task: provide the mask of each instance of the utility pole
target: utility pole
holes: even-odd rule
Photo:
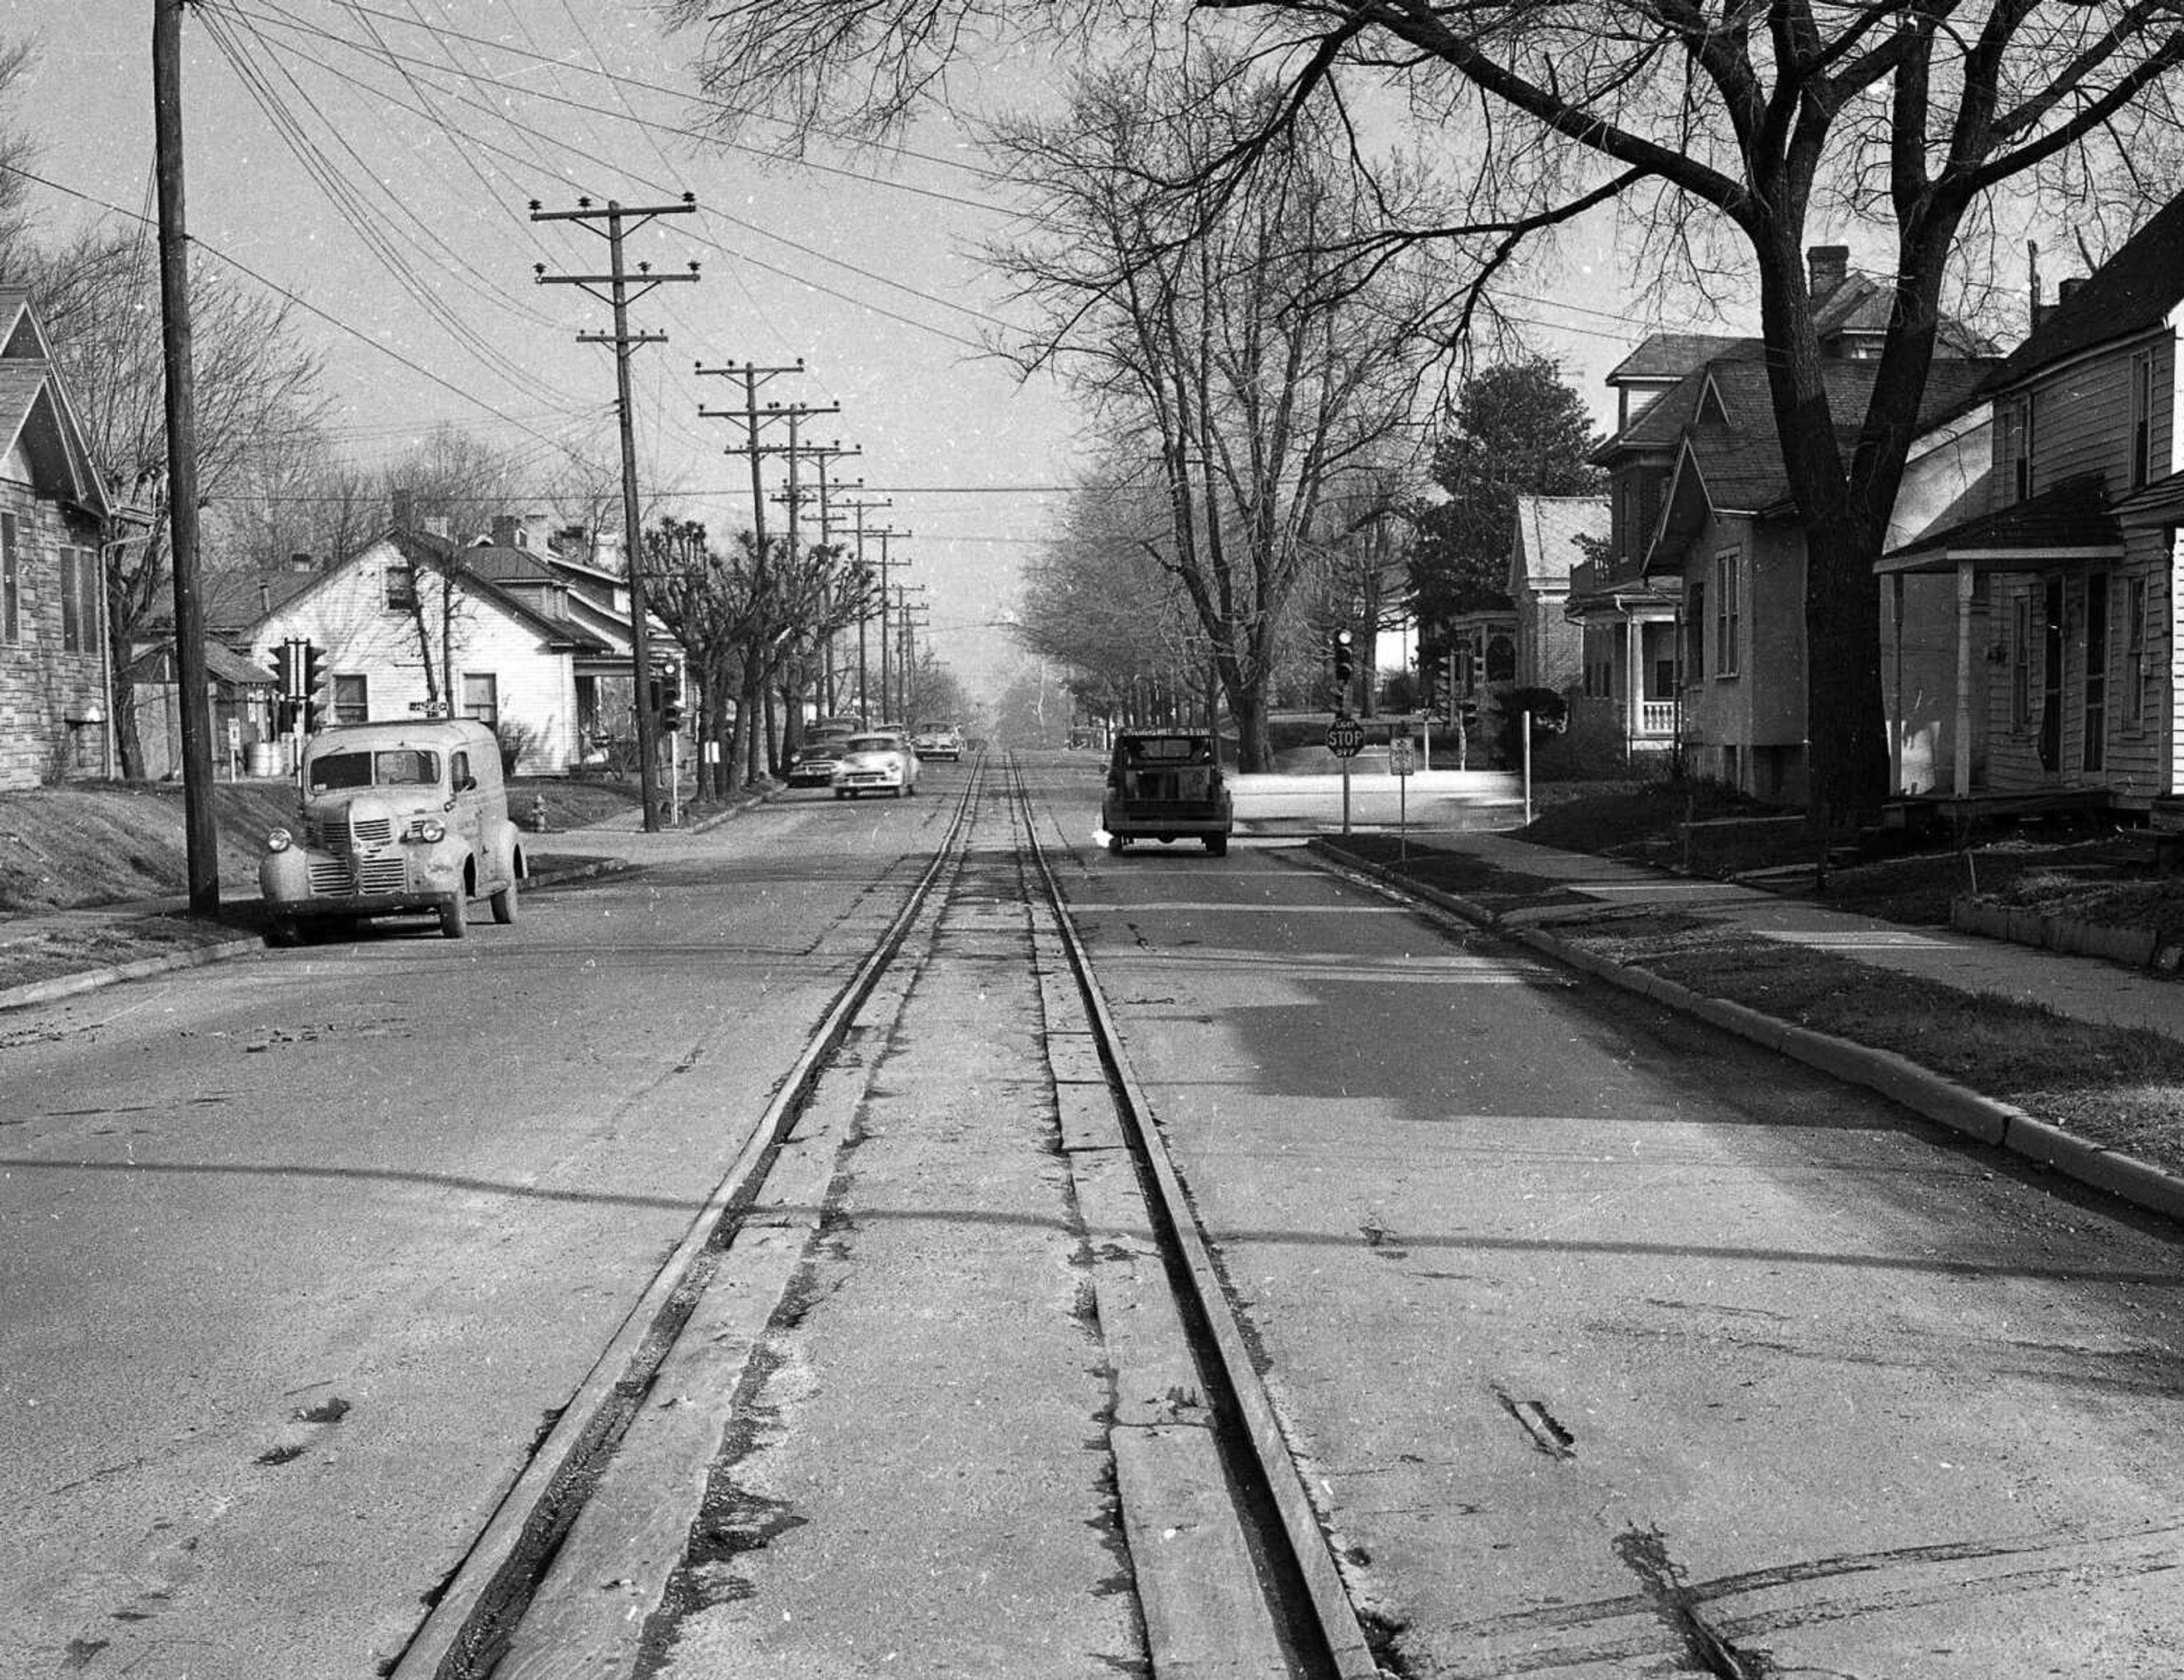
[[[157,189],[168,460],[167,493],[175,615],[176,666],[181,727],[188,902],[192,915],[216,916],[220,907],[217,828],[214,808],[210,709],[204,652],[203,610],[198,581],[198,504],[181,84],[181,14],[185,0],[154,0],[153,50]]]
[[[896,537],[908,537],[915,534],[911,530],[886,526],[874,533],[879,537],[881,547],[879,576],[880,625],[880,686],[883,711],[891,706],[893,691],[890,681],[889,631],[890,602],[889,576],[890,564],[889,538]],[[894,563],[904,567],[911,564],[907,559]]]
[[[900,700],[898,715],[907,728],[917,720],[911,715],[915,700],[914,681],[916,658],[915,633],[920,624],[913,614],[922,608],[922,601],[915,608],[911,598],[913,594],[923,595],[925,585],[898,586],[899,617],[899,683]]]
[[[818,476],[819,546],[827,554],[826,570],[821,582],[822,637],[820,678],[823,709],[830,715],[835,710],[837,684],[833,644],[838,627],[833,623],[836,573],[833,550],[832,490],[862,488],[861,479],[838,486],[830,485],[827,470],[832,459],[861,456],[861,448],[843,446],[838,438],[829,445],[811,448]]]
[[[860,609],[858,620],[857,710],[861,725],[869,725],[866,631],[871,613],[871,598],[867,587],[871,577],[864,559],[864,543],[867,534],[864,517],[867,510],[892,507],[892,498],[881,498],[844,502],[844,508],[855,511],[855,520],[854,565],[860,591]]]
[[[742,381],[744,403],[741,409],[699,409],[699,418],[726,420],[744,427],[743,444],[728,446],[723,453],[745,454],[749,461],[755,547],[752,587],[754,601],[763,603],[766,596],[768,573],[763,460],[766,454],[784,453],[762,442],[766,426],[786,420],[793,428],[803,414],[838,411],[838,404],[824,410],[771,403],[762,411],[758,403],[759,389],[776,377],[802,374],[807,370],[800,356],[793,364],[769,366],[733,362],[712,369],[698,363],[694,370],[699,376],[727,376]],[[755,771],[760,754],[771,758],[772,742],[759,743],[764,715],[762,707],[745,736],[752,751],[749,768]],[[744,681],[744,703],[761,701],[767,691],[767,672],[760,670]],[[789,542],[793,550],[795,527],[792,511]]]
[[[607,238],[610,254],[610,272],[603,275],[548,276],[543,263],[533,265],[538,284],[572,284],[610,304],[614,325],[612,334],[579,333],[577,342],[610,344],[615,349],[623,499],[626,561],[630,587],[635,712],[644,831],[655,833],[660,827],[655,752],[655,717],[651,704],[652,671],[638,494],[629,362],[632,351],[644,344],[666,342],[666,332],[631,333],[627,311],[632,297],[642,298],[660,283],[697,281],[699,263],[689,262],[688,274],[653,275],[647,263],[638,264],[638,278],[632,283],[624,266],[623,245],[626,234],[660,216],[694,213],[695,195],[686,192],[678,204],[627,208],[611,199],[602,209],[582,197],[574,210],[545,212],[538,200],[530,201],[531,221],[568,220],[579,223]],[[604,220],[604,231],[592,225]]]

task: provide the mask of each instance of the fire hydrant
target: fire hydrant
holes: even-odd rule
[[[542,793],[534,793],[532,807],[532,822],[534,832],[541,833],[547,832],[548,822],[546,805]]]

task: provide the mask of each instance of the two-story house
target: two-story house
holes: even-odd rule
[[[1952,592],[1958,716],[1947,792],[1956,797],[2073,794],[2132,808],[2180,789],[2184,673],[2179,671],[2178,527],[2184,525],[2184,429],[2177,426],[2180,326],[2184,326],[2184,197],[2164,208],[2089,278],[2070,283],[1985,387],[1995,414],[1986,505],[1967,517],[1938,525],[1882,556],[1883,576],[1940,578]]]
[[[1577,570],[1567,611],[1584,629],[1585,693],[1614,709],[1630,751],[1676,749],[1693,770],[1765,798],[1793,803],[1804,796],[1806,721],[1802,537],[1783,472],[1760,340],[1664,334],[1650,339],[1609,375],[1624,423],[1593,457],[1610,474],[1608,538],[1602,559]],[[1892,304],[1887,286],[1847,266],[1847,248],[1827,245],[1808,252],[1808,281],[1832,410],[1848,440],[1862,420]],[[1919,423],[1923,437],[1899,509],[1955,507],[1975,429],[1963,421],[1994,363],[1983,340],[1955,323],[1945,323]],[[1933,639],[1914,625],[1890,644],[1898,689],[1918,695],[1928,711],[1944,710],[1926,679],[1939,654],[1924,654],[1908,666],[1893,651],[1922,649]],[[1932,753],[1930,731],[1916,737],[1919,752]]]
[[[104,539],[111,515],[108,496],[25,290],[0,286],[0,789],[111,773],[109,648],[106,626]]]

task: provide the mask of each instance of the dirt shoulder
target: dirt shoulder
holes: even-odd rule
[[[1996,995],[1923,981],[1806,946],[1788,946],[1688,913],[1634,915],[1604,905],[1586,912],[1584,899],[1545,878],[1496,868],[1474,855],[1414,847],[1401,862],[1396,837],[1373,833],[1323,843],[1392,876],[1463,901],[1490,923],[1518,910],[1553,910],[1552,937],[1577,949],[1803,1028],[1901,1055],[1964,1088],[2021,1109],[2086,1140],[2184,1174],[2184,1042],[2158,1033],[2092,1025]],[[1840,873],[1814,903],[1886,917],[1883,904],[1925,899],[1903,891],[1903,881],[1847,892]]]
[[[96,784],[0,794],[0,996],[83,973],[139,964],[169,965],[192,960],[263,933],[257,898],[257,868],[268,829],[295,821],[296,793],[287,782],[246,782],[218,785],[213,798],[223,911],[215,920],[158,911],[151,901],[177,901],[188,889],[183,794],[179,784]],[[612,782],[543,781],[519,782],[511,793],[511,806],[528,825],[535,798],[547,801],[548,832],[528,840],[534,871],[560,872],[596,863],[595,847],[556,843],[556,835],[632,809],[635,792]]]

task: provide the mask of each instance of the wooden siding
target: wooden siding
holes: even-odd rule
[[[2112,494],[2126,494],[2132,487],[2131,459],[2133,426],[2132,365],[2136,357],[2150,351],[2154,358],[2154,399],[2152,430],[2155,476],[2173,456],[2176,360],[2174,337],[2165,331],[2068,364],[2035,381],[2026,389],[2035,414],[2031,492],[2036,494],[2069,478],[2091,473],[2101,475]],[[2004,429],[1997,426],[1994,506],[2007,506],[2013,498],[2008,465],[2000,456]]]
[[[2098,571],[2109,580],[2108,656],[2103,763],[2089,770],[2084,762],[2087,654],[2086,569],[1995,575],[1987,643],[2003,649],[1987,694],[1987,786],[1997,793],[2058,787],[2107,787],[2133,798],[2177,789],[2178,685],[2184,674],[2178,651],[2176,564],[2161,531],[2133,532],[2124,562]],[[2040,764],[2039,744],[2047,663],[2045,603],[2050,578],[2062,579],[2064,601],[2059,749],[2053,767]],[[2135,578],[2146,582],[2148,622],[2142,719],[2131,722],[2127,615],[2131,584]],[[2011,719],[2015,671],[2012,632],[2020,599],[2029,601],[2031,631],[2026,672],[2027,716],[2021,725]],[[1985,658],[1986,648],[1975,648],[1975,658]]]
[[[394,721],[420,715],[429,694],[421,649],[410,609],[386,605],[386,572],[401,561],[393,545],[382,542],[328,573],[323,581],[254,626],[252,657],[263,664],[287,637],[306,637],[321,649],[329,676],[364,676],[370,721]],[[454,704],[460,711],[465,674],[493,676],[500,720],[535,730],[539,739],[516,767],[521,774],[557,774],[578,759],[577,700],[573,657],[548,649],[539,629],[490,601],[458,590],[453,632]],[[443,580],[428,570],[416,579],[437,666],[438,663]]]

